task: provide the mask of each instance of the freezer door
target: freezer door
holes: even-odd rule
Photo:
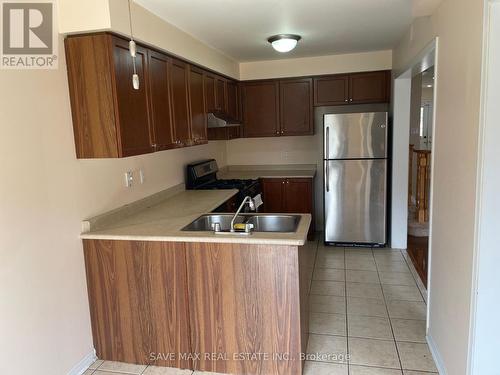
[[[387,144],[388,114],[385,112],[372,112],[370,113],[334,114],[329,114],[324,116],[324,159],[350,159],[373,158],[387,158]]]
[[[383,159],[375,160],[348,160],[324,161],[325,184],[324,188],[325,218],[325,242],[333,242],[367,244],[386,244],[386,186],[387,160]]]

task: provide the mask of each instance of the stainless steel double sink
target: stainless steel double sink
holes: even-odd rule
[[[235,224],[253,224],[253,232],[268,232],[291,233],[296,232],[300,221],[301,215],[284,215],[262,214],[240,214],[236,217]],[[182,231],[214,231],[214,227],[218,223],[222,232],[230,232],[231,221],[234,215],[235,214],[206,214],[201,216],[183,228]]]

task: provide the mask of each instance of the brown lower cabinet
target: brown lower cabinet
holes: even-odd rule
[[[263,178],[261,181],[264,205],[264,212],[269,213],[307,213],[312,215],[313,217],[309,232],[310,237],[314,232],[314,187],[312,178]]]
[[[84,240],[84,252],[94,345],[98,358],[140,364],[152,364],[189,369],[193,368],[192,360],[188,358],[161,356],[167,353],[189,353],[191,349],[189,333],[187,279],[185,248],[173,242],[160,242]],[[151,353],[160,355],[151,357]]]
[[[236,244],[83,240],[94,345],[99,359],[246,375],[255,374],[302,375],[303,363],[300,353],[305,353],[308,337],[308,296],[316,250],[314,246],[281,246]]]

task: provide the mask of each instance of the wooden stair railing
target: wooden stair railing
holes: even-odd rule
[[[429,221],[429,201],[430,179],[430,158],[431,152],[427,150],[414,150],[414,152],[417,156],[417,170],[416,193],[416,218],[419,223],[423,223]]]
[[[408,207],[411,207],[412,205],[413,182],[413,157],[414,145],[410,143],[409,148],[409,153],[408,180]]]
[[[413,167],[415,155],[417,159],[416,162],[416,204],[415,219],[420,223],[426,223],[429,219],[429,201],[430,179],[430,159],[431,151],[427,150],[418,150],[414,148],[414,145],[410,144],[409,147],[409,154],[408,177],[409,181],[408,186],[408,207],[413,206],[412,198],[414,182],[413,173]]]

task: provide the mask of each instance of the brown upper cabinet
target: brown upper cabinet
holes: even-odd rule
[[[384,103],[390,100],[390,71],[377,71],[375,72],[368,72],[339,75],[322,76],[314,78],[314,106],[321,106],[372,103]]]
[[[191,65],[189,75],[189,85],[191,122],[191,137],[194,144],[200,144],[207,143],[207,117],[205,108],[204,87],[204,71]]]
[[[239,91],[238,84],[234,81],[230,81],[228,80],[226,84],[226,104],[227,102],[226,109],[227,113],[234,119],[240,119],[239,112]]]
[[[390,98],[390,74],[386,71],[381,71],[377,72],[373,72],[352,74],[349,77],[349,86],[350,96],[349,101],[354,104],[388,102]]]
[[[317,106],[338,105],[347,104],[349,101],[349,77],[346,75],[336,75],[332,76],[327,76],[314,78],[314,105]]]
[[[216,82],[215,80],[216,90],[216,110],[225,112],[227,110],[226,91],[226,81],[223,77],[216,76]]]
[[[225,112],[233,118],[236,119],[240,119],[240,103],[238,82],[223,78],[211,73],[206,72],[204,77],[205,99],[207,113],[216,112]],[[208,129],[208,139],[213,140],[227,140],[241,137],[240,136],[240,126],[235,127],[221,128],[214,128]]]
[[[175,138],[172,115],[172,110],[170,96],[171,75],[170,72],[171,59],[166,55],[155,51],[148,51],[149,73],[149,79],[151,111],[151,118],[154,142],[153,145],[156,151],[169,149],[175,147]]]
[[[227,112],[226,87],[228,81],[224,78],[210,72],[204,72],[204,82],[205,98],[206,108],[208,113],[213,112]]]
[[[109,34],[95,34],[97,35],[69,37],[65,40],[68,74],[77,158],[123,157],[153,152],[150,128],[148,94],[147,50],[138,45],[137,51],[136,66],[140,81],[140,88],[136,91],[132,86],[133,67],[128,48],[128,42]]]
[[[270,137],[280,135],[279,112],[279,82],[271,80],[267,81],[245,82],[242,86],[242,99],[244,130],[245,137]]]
[[[132,87],[133,61],[129,52],[129,41],[113,33],[104,32],[91,34],[67,36],[65,45],[76,151],[77,158],[119,158],[157,151],[206,143],[208,139],[226,140],[241,137],[266,137],[307,135],[314,134],[313,106],[322,106],[371,103],[387,103],[390,99],[390,71],[367,72],[326,76],[262,80],[239,82],[144,45],[137,44],[136,70],[140,81],[139,90]],[[207,129],[207,115],[211,112],[223,112],[243,122],[242,126],[212,129]]]
[[[303,79],[280,80],[280,134],[285,136],[290,135],[302,135],[313,134],[313,101],[312,78],[305,78]]]
[[[216,79],[214,74],[208,73],[206,72],[204,75],[204,84],[205,102],[205,106],[208,113],[213,112],[217,110],[216,97]]]
[[[246,137],[263,137],[272,136],[305,135],[313,134],[313,95],[311,78],[275,80],[245,82],[242,86],[242,100],[244,131]]]
[[[189,68],[188,64],[177,59],[172,59],[171,71],[172,81],[171,88],[173,113],[175,132],[175,142],[177,146],[181,147],[189,145],[191,137],[190,127],[189,92],[188,94],[189,84]]]

